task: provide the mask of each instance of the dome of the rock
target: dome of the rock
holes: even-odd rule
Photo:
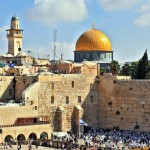
[[[82,34],[77,41],[76,46],[76,51],[98,51],[96,50],[103,51],[112,51],[112,47],[111,43],[109,39],[102,31],[95,29],[91,29],[87,31]]]

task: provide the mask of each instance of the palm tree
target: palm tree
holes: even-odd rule
[[[121,75],[127,76],[130,76],[131,74],[131,66],[127,63],[126,62],[122,68],[121,73]]]
[[[137,73],[138,61],[136,62],[131,62],[131,75],[132,79],[137,79]]]
[[[112,74],[113,75],[117,75],[120,71],[120,66],[118,62],[118,61],[113,60],[110,65],[110,70]]]

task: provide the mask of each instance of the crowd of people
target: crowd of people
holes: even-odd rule
[[[119,149],[123,150],[127,150],[129,149],[150,147],[150,133],[142,132],[125,131],[117,130],[112,130],[96,129],[92,129],[94,130],[90,130],[86,133],[80,133],[80,135],[70,134],[67,136],[56,139],[54,139],[59,141],[59,145],[58,148],[65,149],[78,149],[85,150],[88,148],[93,148],[99,150],[104,149],[109,150],[119,150]]]
[[[90,148],[90,149],[95,150],[125,150],[137,148],[141,148],[142,149],[146,147],[150,150],[150,133],[146,132],[137,132],[129,131],[101,129],[90,129],[92,130],[88,130],[86,133],[74,134],[68,133],[67,135],[60,137],[56,137],[50,140],[46,141],[47,142],[45,146],[47,146],[53,148],[61,149],[66,150],[86,150]],[[36,140],[35,139],[34,143],[29,142],[28,149],[31,150],[31,144],[32,144],[36,145],[33,147],[38,148],[38,145],[44,144],[45,143],[40,143]],[[6,142],[5,141],[4,148],[5,149],[7,149],[7,146],[11,146],[10,147],[12,146]],[[21,143],[18,143],[17,149],[20,150],[21,150]],[[39,142],[43,142],[45,141],[41,141]]]
[[[150,133],[141,132],[125,131],[118,130],[114,130],[94,129],[95,130],[91,130],[87,133],[82,135],[81,137],[84,141],[87,146],[90,145],[91,142],[93,146],[97,147],[101,147],[113,149],[125,149],[140,148],[149,147],[150,145]]]

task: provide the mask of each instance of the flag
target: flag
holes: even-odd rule
[[[84,126],[88,126],[88,124],[81,119],[79,119],[79,124]]]

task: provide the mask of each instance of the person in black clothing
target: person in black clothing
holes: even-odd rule
[[[22,144],[18,143],[17,150],[21,150],[21,145]]]
[[[35,144],[36,148],[38,148],[38,144],[37,140]]]

